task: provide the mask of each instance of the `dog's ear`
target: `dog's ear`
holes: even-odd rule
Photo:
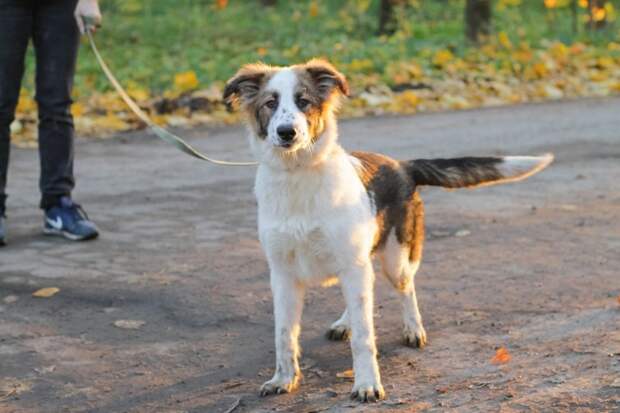
[[[329,98],[333,91],[338,90],[343,96],[349,96],[349,86],[345,76],[341,73],[329,62],[323,59],[312,59],[305,64],[305,68],[315,83],[320,94],[325,98]]]
[[[244,65],[226,84],[223,94],[223,99],[230,110],[235,102],[246,103],[256,97],[265,78],[271,67],[261,63]]]

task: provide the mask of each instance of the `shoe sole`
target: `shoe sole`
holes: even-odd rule
[[[48,228],[44,228],[43,231],[44,235],[60,236],[73,241],[84,241],[94,239],[98,237],[98,233],[93,234],[84,236],[78,236],[65,231]]]

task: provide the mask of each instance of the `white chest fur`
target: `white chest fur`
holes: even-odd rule
[[[368,259],[376,230],[376,224],[371,212],[370,201],[347,154],[338,147],[329,158],[318,166],[286,170],[278,170],[265,166],[260,166],[257,173],[255,189],[258,202],[258,214],[259,236],[271,268],[286,272],[306,283],[316,283],[338,274],[349,266],[360,264]]]

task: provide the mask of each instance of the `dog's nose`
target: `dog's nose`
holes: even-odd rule
[[[277,131],[278,135],[283,142],[285,142],[289,143],[293,141],[296,136],[297,133],[295,129],[292,124],[284,124],[286,125],[281,125],[277,127]]]

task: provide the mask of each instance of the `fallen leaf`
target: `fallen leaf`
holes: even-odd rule
[[[113,323],[116,327],[120,328],[125,329],[138,329],[142,327],[146,322],[142,320],[117,320]]]
[[[496,352],[495,356],[491,359],[491,363],[496,364],[503,364],[509,362],[512,358],[508,351],[505,347],[500,347]]]
[[[319,13],[319,7],[317,2],[316,1],[312,1],[310,4],[309,9],[309,15],[312,17],[317,17]]]
[[[4,303],[9,304],[16,302],[18,300],[18,296],[14,295],[8,295],[3,299]]]
[[[468,230],[466,229],[462,229],[455,232],[454,236],[459,237],[464,237],[469,235],[472,233]]]
[[[199,84],[199,82],[196,73],[193,71],[189,71],[176,74],[174,78],[174,85],[177,90],[181,92],[186,92],[195,89]]]
[[[34,297],[41,298],[48,298],[53,296],[58,293],[60,289],[56,287],[47,287],[38,290],[32,293],[33,298]]]
[[[446,49],[442,49],[442,50],[437,51],[433,57],[432,62],[435,66],[441,67],[445,66],[448,62],[452,60],[454,57],[453,53],[451,51]]]
[[[354,377],[354,373],[352,369],[350,369],[340,372],[339,372],[335,375],[339,378],[351,379]]]

